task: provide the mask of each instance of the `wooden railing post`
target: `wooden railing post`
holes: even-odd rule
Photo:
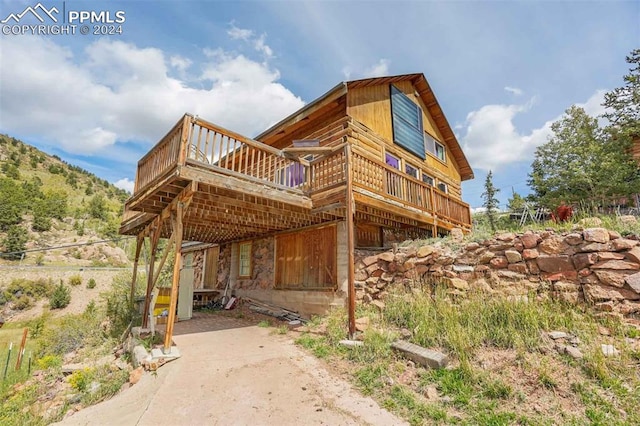
[[[189,134],[190,136],[191,116],[186,113],[183,119],[182,134],[180,140],[180,144],[178,158],[178,165],[185,165],[188,154],[190,141]]]
[[[353,338],[355,331],[355,262],[354,258],[355,244],[354,218],[355,212],[352,183],[353,179],[353,169],[351,147],[348,143],[345,148],[346,194],[346,224],[347,240],[348,262],[348,328],[349,338]]]

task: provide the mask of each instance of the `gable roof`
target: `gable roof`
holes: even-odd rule
[[[431,88],[423,73],[416,73],[383,77],[378,77],[342,82],[318,98],[258,135],[255,139],[260,140],[274,134],[299,121],[313,112],[345,95],[349,89],[395,83],[402,81],[408,81],[412,83],[434,121],[459,168],[462,181],[472,179],[474,175],[472,169]]]

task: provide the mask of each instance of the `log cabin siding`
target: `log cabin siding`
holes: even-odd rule
[[[393,84],[419,106],[422,111],[423,128],[427,132],[446,148],[446,161],[442,162],[429,152],[425,159],[421,159],[393,142],[393,128],[389,85],[368,86],[350,89],[347,95],[347,114],[377,135],[380,143],[378,148],[369,145],[365,148],[376,153],[382,160],[386,151],[402,159],[403,163],[408,163],[413,166],[417,166],[430,175],[448,186],[450,194],[458,199],[461,199],[461,176],[458,166],[434,121],[420,97],[416,95],[415,89],[410,81],[401,81]]]

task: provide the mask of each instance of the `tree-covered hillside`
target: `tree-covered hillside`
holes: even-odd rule
[[[34,247],[49,246],[54,242],[55,237],[72,233],[81,238],[87,232],[100,237],[111,238],[116,236],[124,202],[129,195],[127,191],[117,188],[108,182],[81,168],[67,163],[56,156],[51,156],[15,138],[5,135],[0,135],[0,253],[11,253]],[[21,254],[3,256],[4,259],[20,258]]]

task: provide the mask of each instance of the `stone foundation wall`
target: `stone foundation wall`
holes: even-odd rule
[[[483,242],[459,243],[448,246],[441,243],[431,246],[408,245],[384,252],[358,250],[356,254],[356,290],[358,299],[368,303],[375,299],[382,299],[390,286],[397,285],[413,286],[431,282],[442,282],[450,287],[450,292],[462,294],[472,289],[509,296],[524,296],[533,292],[554,297],[574,303],[587,303],[602,311],[615,311],[627,316],[640,316],[640,245],[636,236],[624,238],[616,232],[601,228],[590,228],[567,233],[557,233],[553,231],[527,232],[523,234],[505,233]]]
[[[247,279],[237,278],[235,283],[234,288],[238,289],[251,290],[259,289],[263,290],[272,289],[274,281],[274,249],[275,239],[271,237],[252,241],[251,254],[251,277]]]
[[[229,282],[230,278],[231,256],[232,246],[230,243],[225,245],[221,245],[218,260],[218,273],[216,289],[224,289]]]

